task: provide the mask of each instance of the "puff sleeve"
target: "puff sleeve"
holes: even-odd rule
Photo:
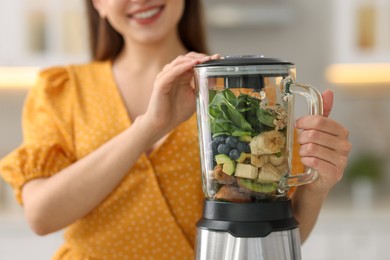
[[[23,131],[23,143],[0,161],[0,173],[3,179],[13,187],[17,201],[22,205],[21,189],[25,183],[35,178],[52,176],[75,161],[72,128],[72,83],[70,74],[66,68],[55,67],[42,71],[39,75],[37,83],[30,91],[24,104],[22,117]]]

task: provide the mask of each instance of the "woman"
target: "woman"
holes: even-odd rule
[[[195,225],[200,216],[203,198],[200,179],[198,142],[195,109],[195,96],[192,84],[192,69],[194,65],[220,56],[207,54],[200,14],[200,1],[182,0],[87,0],[91,26],[93,62],[87,64],[50,68],[43,71],[36,86],[31,91],[24,108],[24,143],[1,161],[1,176],[14,187],[18,200],[23,205],[27,221],[36,233],[42,235],[66,228],[65,242],[53,259],[138,259],[142,257],[158,259],[192,259],[194,255]],[[320,173],[319,181],[296,190],[294,198],[294,209],[301,224],[302,240],[307,237],[314,224],[327,193],[342,176],[349,150],[348,133],[339,123],[325,117],[311,116],[298,119],[296,127],[303,129],[299,137],[301,161],[308,166],[316,168]],[[331,92],[324,92],[326,115],[331,111],[333,97]]]

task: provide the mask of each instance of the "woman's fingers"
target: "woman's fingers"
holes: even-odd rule
[[[319,116],[308,116],[298,120],[297,125],[298,128],[303,129],[300,133],[297,141],[301,144],[301,148],[300,152],[302,157],[315,157],[332,163],[344,167],[344,163],[351,149],[351,144],[348,139],[349,135],[348,130],[333,120]]]
[[[187,54],[179,56],[172,62],[164,66],[163,70],[158,74],[157,79],[165,78],[165,82],[170,83],[174,81],[178,76],[182,75],[184,76],[186,72],[191,70],[195,65],[202,63],[211,59],[217,59],[221,56],[219,54],[215,54],[211,56],[199,53],[191,52]],[[189,78],[193,74],[188,74]]]
[[[306,130],[311,129],[320,131],[331,134],[332,135],[339,136],[342,138],[348,139],[349,135],[349,131],[340,124],[333,120],[322,116],[313,115],[311,116],[307,116],[300,118],[296,121],[296,123],[295,127],[299,129],[304,129]]]
[[[344,167],[346,163],[346,158],[348,153],[340,153],[328,147],[320,145],[313,143],[306,143],[306,144],[300,146],[299,154],[302,158],[307,157],[316,158],[320,160],[325,161],[334,165]],[[314,166],[312,165],[306,165],[312,167]],[[312,162],[310,163],[314,163],[316,162]]]
[[[334,96],[333,92],[330,90],[326,90],[322,93],[323,105],[323,116],[328,117],[330,114],[333,106]]]
[[[174,66],[184,62],[187,60],[194,60],[195,63],[195,60],[200,63],[207,61],[211,59],[219,59],[220,57],[220,55],[218,54],[208,55],[200,53],[192,52],[190,52],[185,55],[181,55],[179,56],[173,61],[169,64],[168,65]]]
[[[173,62],[165,66],[161,72],[157,75],[156,81],[162,81],[165,83],[162,85],[166,86],[170,84],[176,80],[181,76],[187,78],[185,73],[188,73],[188,79],[190,79],[192,75],[191,69],[192,69],[194,65],[198,64],[200,62],[199,59],[189,58],[190,57],[184,58],[183,56],[183,58],[175,60],[175,62]]]
[[[299,152],[301,159],[301,161],[305,166],[316,169],[320,173],[320,177],[327,185],[322,188],[330,188],[342,178],[345,167],[347,166],[348,156],[351,146],[348,141],[328,134],[322,133],[322,137],[311,140],[310,138],[302,137],[299,141],[301,145]]]
[[[339,153],[344,155],[348,154],[351,148],[351,144],[349,143],[347,134],[343,134],[342,136],[339,136],[320,131],[318,130],[310,129],[301,131],[298,137],[298,141],[301,145],[308,144],[316,144],[330,149],[335,150]]]
[[[320,174],[320,179],[322,182],[322,184],[326,184],[326,187],[321,187],[325,190],[329,189],[338,182],[342,179],[346,163],[347,162],[336,164],[314,157],[302,157],[301,159],[302,163],[306,166],[317,170]]]

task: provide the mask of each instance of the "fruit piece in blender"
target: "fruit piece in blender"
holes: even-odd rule
[[[233,160],[237,160],[240,156],[242,154],[236,149],[232,149],[229,153],[229,157]]]
[[[237,163],[235,174],[236,178],[237,177],[252,179],[256,179],[258,175],[258,168],[249,164]]]
[[[238,185],[253,192],[260,193],[271,193],[275,192],[278,186],[277,184],[273,182],[263,183],[257,183],[249,179],[239,178],[238,181]]]
[[[231,150],[231,148],[225,144],[219,144],[217,150],[218,153],[222,154],[229,155],[229,154]]]
[[[284,162],[285,164],[286,158],[283,154],[272,154],[274,155],[269,155],[269,161],[272,165],[276,167],[283,164]]]
[[[248,194],[246,194],[240,191],[239,187],[232,185],[223,185],[216,194],[215,193],[214,199],[218,200],[222,200],[232,202],[241,203],[245,202],[249,202],[252,200],[251,199]]]
[[[271,164],[267,163],[260,168],[258,177],[257,181],[260,182],[279,182],[281,178],[281,175],[277,169]]]
[[[243,163],[248,159],[252,158],[251,157],[251,154],[249,153],[240,152],[242,153],[240,154],[239,158],[236,159],[236,162]]]
[[[251,140],[250,145],[251,153],[256,155],[271,154],[279,153],[284,148],[286,140],[285,141],[285,136],[280,131],[270,130],[272,131],[263,132]]]
[[[250,151],[249,143],[244,141],[239,141],[237,145],[237,149],[241,152],[249,153]]]
[[[235,169],[235,162],[228,157],[227,155],[223,154],[219,154],[215,156],[216,163],[222,165],[222,171],[227,174],[230,175],[231,175],[234,173]]]
[[[234,148],[236,148],[239,142],[239,139],[237,137],[233,136],[228,136],[225,142],[227,146],[228,146],[233,149]]]
[[[269,159],[268,160],[268,155],[256,155],[252,154],[250,155],[251,163],[251,164],[257,167],[262,167],[264,164],[268,163]]]
[[[235,178],[233,176],[229,175],[224,172],[223,173],[222,166],[219,164],[217,164],[214,169],[213,173],[213,177],[218,183],[225,184],[232,184],[235,182]]]

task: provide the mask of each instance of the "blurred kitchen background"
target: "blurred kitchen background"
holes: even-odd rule
[[[345,125],[350,131],[350,137],[353,147],[345,177],[332,191],[310,238],[302,247],[303,259],[318,260],[339,259],[390,260],[390,254],[387,248],[390,238],[390,127],[390,0],[333,0],[329,1],[313,0],[205,0],[209,45],[212,52],[224,55],[259,54],[295,62],[297,69],[297,80],[315,86],[322,91],[330,87],[335,93],[334,109],[331,116]],[[83,62],[89,59],[83,0],[31,0],[27,1],[15,0],[0,3],[0,158],[18,146],[21,141],[21,110],[28,90],[34,82],[36,73],[41,67]],[[49,259],[62,241],[62,231],[43,237],[35,236],[26,225],[21,207],[16,204],[11,189],[0,179],[0,259]],[[304,115],[305,105],[302,100],[296,111],[297,116]]]

